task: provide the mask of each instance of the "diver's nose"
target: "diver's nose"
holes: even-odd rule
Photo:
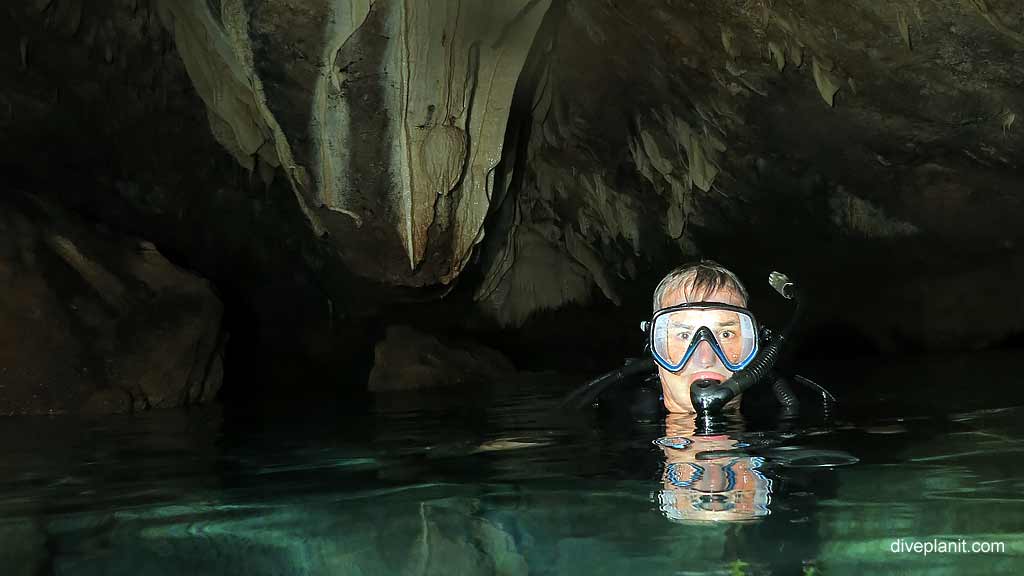
[[[699,343],[697,350],[696,350],[698,365],[703,368],[711,367],[714,363],[715,359],[715,355],[709,343],[705,341]]]

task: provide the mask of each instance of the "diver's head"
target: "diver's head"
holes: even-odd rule
[[[652,340],[657,342],[655,354],[663,390],[663,402],[669,413],[694,412],[690,397],[690,386],[699,379],[725,381],[756,353],[756,326],[751,315],[743,313],[747,303],[747,291],[734,273],[709,259],[698,263],[685,265],[670,272],[658,285],[654,294],[655,325]],[[664,311],[685,304],[696,305],[669,313]],[[669,369],[681,363],[677,370]],[[703,307],[695,303],[709,303]],[[711,303],[724,304],[716,307]]]

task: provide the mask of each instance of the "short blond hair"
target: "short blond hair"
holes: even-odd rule
[[[745,306],[748,300],[748,293],[736,274],[712,260],[702,260],[695,263],[689,263],[678,267],[667,274],[655,288],[653,300],[653,311],[657,311],[662,308],[661,301],[666,293],[684,286],[691,295],[699,296],[696,301],[703,300],[720,289],[731,289],[739,295]]]

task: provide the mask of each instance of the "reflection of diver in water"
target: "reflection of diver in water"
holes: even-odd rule
[[[624,367],[593,380],[571,394],[565,401],[566,406],[581,407],[593,403],[616,383],[642,381],[631,404],[635,413],[649,412],[651,416],[660,411],[695,414],[705,426],[713,426],[719,415],[737,406],[749,395],[759,399],[768,390],[774,397],[782,419],[792,419],[803,413],[800,396],[794,392],[790,380],[775,373],[774,367],[783,346],[790,337],[799,317],[800,301],[796,286],[783,274],[773,272],[768,281],[778,293],[797,304],[792,318],[785,328],[778,334],[759,326],[753,314],[746,308],[748,297],[746,289],[732,272],[710,260],[677,268],[660,282],[654,293],[654,313],[651,320],[642,324],[653,359],[632,360]],[[835,399],[828,392],[807,379],[796,377],[796,381],[804,384],[823,414],[827,416]],[[657,379],[641,378],[656,369]],[[651,394],[654,386],[661,388],[656,394]]]
[[[665,459],[662,476],[662,490],[657,496],[659,508],[666,517],[674,521],[725,521],[738,522],[754,520],[769,514],[773,482],[759,470],[764,463],[764,457],[747,455],[736,450],[742,443],[727,435],[699,436],[693,433],[691,420],[679,415],[670,415],[666,420],[666,436],[654,441],[663,450]]]
[[[664,436],[654,441],[663,459],[658,485],[651,497],[662,515],[674,525],[717,525],[725,528],[724,560],[739,560],[766,568],[769,573],[805,573],[820,554],[819,528],[814,512],[818,499],[835,496],[837,476],[823,469],[856,462],[856,458],[838,451],[817,450],[785,445],[800,438],[796,433],[731,431],[727,433],[709,434],[687,414],[669,414],[665,419]],[[735,429],[737,421],[733,420],[730,427]]]
[[[792,483],[795,470],[829,468],[856,463],[858,459],[841,451],[812,449],[784,444],[799,437],[794,433],[755,433],[735,432],[712,434],[694,428],[694,423],[687,415],[671,414],[665,419],[665,436],[653,441],[662,451],[664,459],[661,477],[662,491],[656,496],[660,509],[667,518],[674,521],[691,522],[713,521],[742,522],[757,520],[772,513],[772,499],[781,487],[775,482]]]

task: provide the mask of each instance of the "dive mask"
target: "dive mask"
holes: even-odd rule
[[[751,312],[744,308],[723,303],[698,302],[681,304],[656,311],[651,321],[642,323],[641,328],[648,333],[649,345],[655,360],[660,366],[671,372],[678,372],[691,358],[702,341],[707,342],[726,368],[733,372],[741,370],[751,363],[758,351],[758,329],[756,321]]]

